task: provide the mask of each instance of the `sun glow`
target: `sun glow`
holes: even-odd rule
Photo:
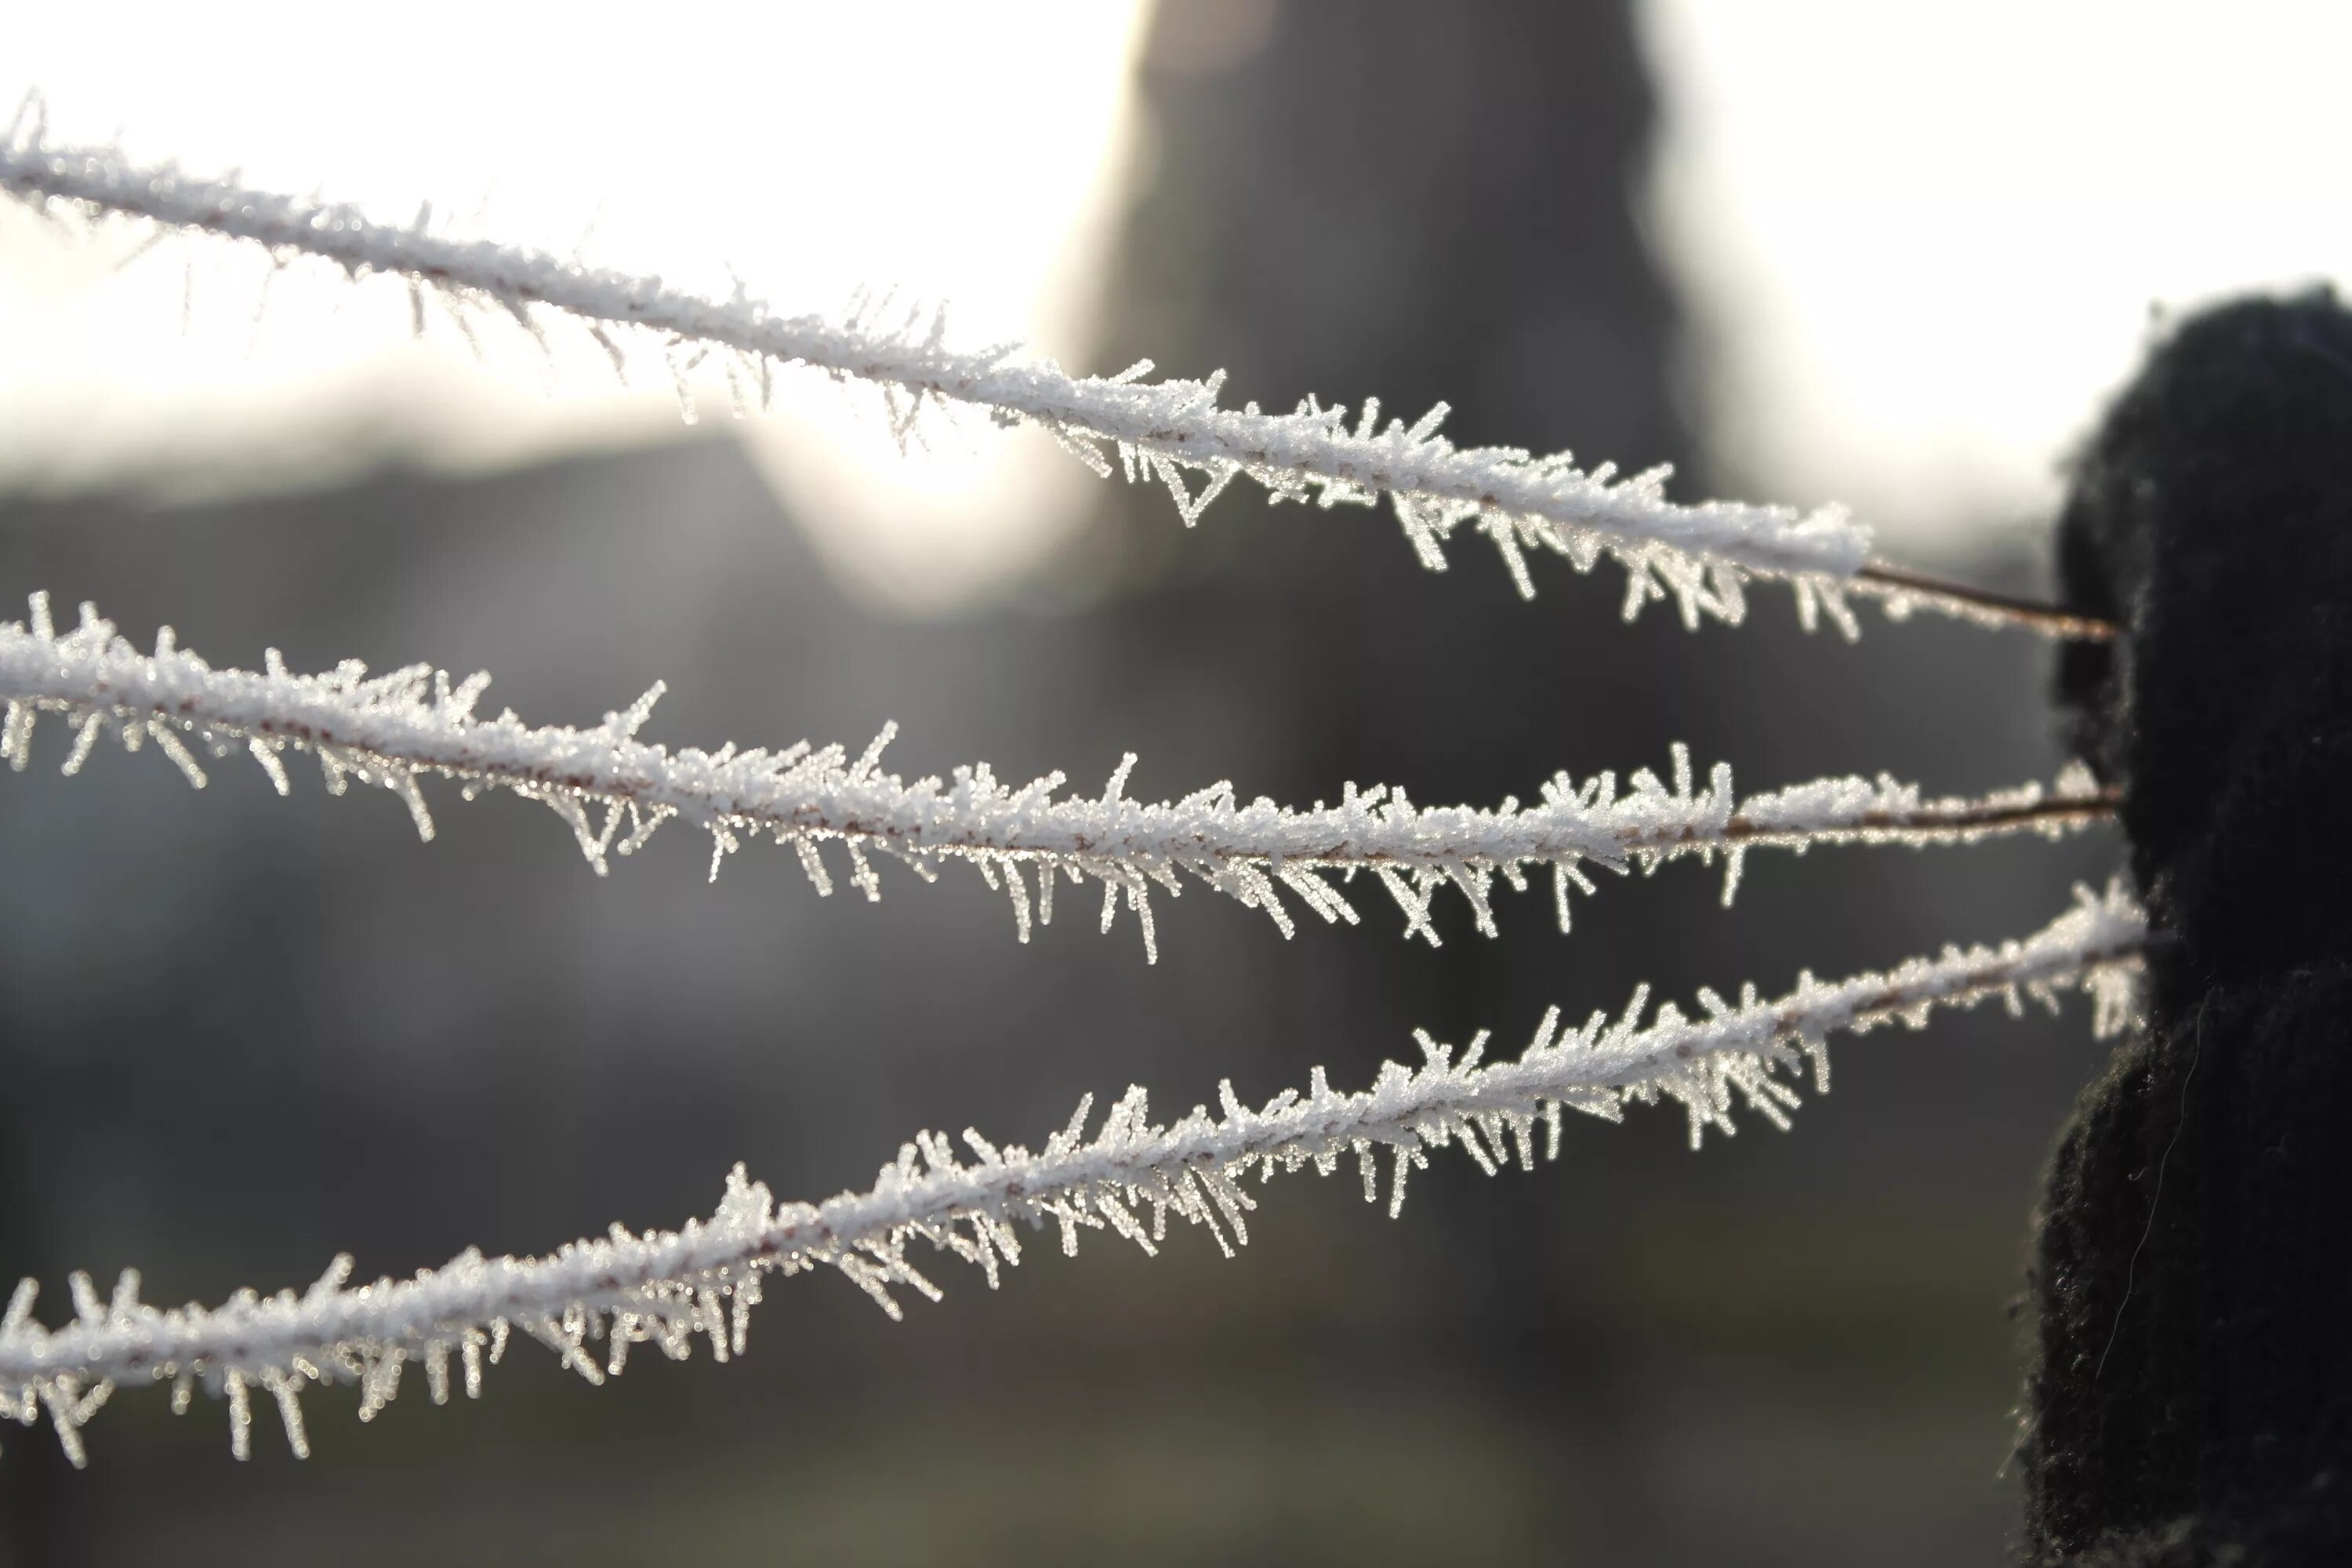
[[[1993,0],[1965,7],[1891,6],[1870,0],[1649,0],[1642,10],[1666,111],[1653,186],[1665,250],[1696,321],[1706,413],[1723,482],[1757,500],[1845,500],[1900,553],[1943,553],[1990,523],[2044,524],[2057,499],[2059,458],[2135,364],[2152,316],[2245,290],[2352,279],[2352,207],[2341,200],[2341,151],[2352,136],[2352,97],[2340,89],[2352,12],[2291,0],[2253,0],[2222,8],[2153,0]]]
[[[0,94],[41,93],[55,133],[341,201],[403,222],[429,202],[449,232],[488,234],[727,294],[740,286],[789,311],[840,308],[858,288],[893,289],[909,304],[947,302],[957,342],[1024,342],[1079,365],[1087,361],[1093,289],[1125,154],[1127,85],[1141,7],[1132,0],[1029,0],[1007,5],[765,4],[699,7],[645,35],[498,7],[417,5],[388,26],[379,12],[308,6],[47,6],[14,19]],[[569,448],[675,437],[678,403],[658,353],[634,353],[627,391],[593,342],[557,330],[544,350],[513,322],[430,310],[416,341],[406,289],[386,279],[356,290],[323,268],[271,268],[252,248],[118,230],[87,240],[12,207],[0,227],[0,484],[52,488],[130,481],[179,490],[286,486],[389,456],[480,468]],[[862,395],[791,374],[776,382],[776,415],[740,427],[783,500],[856,587],[919,610],[958,603],[1018,576],[1075,525],[1096,483],[1042,438],[931,419],[905,456]],[[726,415],[729,385],[706,366],[690,373],[702,410]]]

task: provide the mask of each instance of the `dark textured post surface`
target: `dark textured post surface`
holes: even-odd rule
[[[2053,1163],[2035,1260],[2039,1332],[2026,1445],[2031,1550],[2047,1561],[2141,1564],[2352,1561],[2352,318],[2325,295],[2226,305],[2183,321],[2118,401],[2080,463],[2059,542],[2070,603],[2126,626],[2117,644],[2067,649],[2059,683],[2084,752],[2122,786],[2134,870],[2158,930],[2146,1028],[2084,1098]]]

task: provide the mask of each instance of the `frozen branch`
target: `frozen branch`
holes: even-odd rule
[[[984,763],[910,783],[878,768],[892,726],[854,760],[841,748],[674,750],[635,740],[662,687],[588,731],[474,715],[488,676],[457,681],[423,664],[371,678],[356,660],[318,676],[289,673],[272,649],[261,672],[213,668],[163,628],[152,653],[142,653],[86,604],[77,629],[58,633],[38,594],[27,623],[0,623],[0,757],[22,770],[39,714],[58,713],[76,732],[64,768],[77,773],[106,732],[132,751],[152,741],[199,788],[207,779],[197,754],[248,753],[286,793],[285,752],[310,752],[335,794],[354,779],[397,794],[427,839],[434,826],[419,782],[433,775],[541,801],[562,817],[599,874],[674,817],[706,829],[713,837],[712,870],[749,836],[792,846],[821,894],[834,886],[822,847],[843,844],[853,886],[879,897],[871,851],[893,856],[929,879],[944,858],[967,860],[1011,899],[1022,938],[1051,917],[1057,880],[1101,884],[1105,929],[1124,898],[1153,951],[1151,891],[1179,892],[1189,877],[1265,912],[1287,936],[1294,927],[1282,891],[1328,922],[1360,918],[1334,879],[1374,878],[1404,911],[1408,932],[1437,943],[1431,907],[1444,888],[1463,893],[1482,932],[1495,934],[1494,883],[1524,889],[1530,871],[1549,871],[1563,931],[1570,887],[1591,890],[1584,868],[1646,870],[1681,856],[1724,859],[1727,903],[1748,849],[1837,843],[1950,844],[2025,830],[2056,836],[2112,816],[2114,801],[2083,773],[1979,798],[1932,800],[1894,780],[1830,779],[1737,799],[1727,765],[1717,764],[1701,788],[1678,746],[1671,782],[1639,770],[1621,787],[1609,773],[1578,784],[1556,774],[1534,805],[1415,807],[1400,788],[1348,786],[1339,804],[1297,810],[1263,798],[1244,804],[1224,782],[1167,804],[1125,797],[1130,754],[1097,797],[1062,795],[1060,773],[1009,787]]]
[[[1010,346],[967,353],[944,346],[944,314],[885,318],[888,303],[856,306],[845,319],[781,315],[740,291],[723,300],[530,249],[432,233],[424,216],[405,227],[372,220],[358,208],[185,175],[172,164],[135,165],[111,148],[49,145],[36,102],[0,140],[0,187],[45,208],[52,202],[260,244],[282,260],[302,255],[497,307],[537,331],[533,312],[551,311],[582,322],[622,363],[611,331],[643,329],[678,347],[730,353],[761,386],[774,365],[797,363],[882,387],[901,436],[926,406],[977,406],[1002,422],[1035,424],[1105,477],[1114,452],[1127,475],[1166,484],[1188,525],[1236,475],[1250,477],[1282,500],[1370,505],[1386,495],[1424,565],[1444,568],[1443,543],[1465,524],[1496,544],[1522,595],[1533,595],[1525,553],[1549,551],[1586,571],[1606,554],[1628,571],[1627,616],[1652,598],[1674,597],[1685,621],[1743,618],[1745,577],[1780,579],[1792,584],[1807,626],[1824,612],[1851,634],[1855,626],[1843,597],[1865,563],[1869,533],[1832,507],[1803,516],[1783,506],[1667,501],[1664,468],[1620,480],[1610,464],[1580,471],[1565,453],[1542,458],[1517,448],[1459,448],[1437,433],[1443,404],[1414,422],[1380,422],[1378,400],[1367,400],[1351,426],[1344,407],[1307,400],[1289,416],[1218,406],[1223,377],[1143,383],[1149,361],[1113,377],[1072,377],[1050,361],[1017,357]],[[1905,606],[1948,608],[1936,596],[1893,590]]]
[[[436,1403],[447,1399],[454,1355],[471,1395],[515,1328],[532,1335],[592,1384],[621,1372],[630,1345],[649,1342],[677,1358],[705,1335],[719,1360],[744,1352],[747,1312],[767,1275],[835,1268],[898,1317],[893,1288],[940,1294],[906,1255],[916,1239],[982,1267],[991,1284],[1023,1255],[1017,1225],[1057,1226],[1066,1254],[1084,1229],[1108,1229],[1152,1253],[1173,1217],[1206,1227],[1227,1253],[1247,1238],[1245,1179],[1353,1161],[1368,1200],[1379,1199],[1378,1157],[1387,1154],[1391,1214],[1401,1206],[1407,1173],[1454,1142],[1484,1169],[1535,1164],[1538,1129],[1554,1158],[1566,1110],[1619,1120],[1628,1103],[1675,1100],[1687,1113],[1694,1147],[1708,1127],[1729,1132],[1739,1102],[1783,1127],[1797,1093],[1779,1074],[1807,1058],[1826,1089],[1826,1036],[1899,1021],[1922,1027],[1934,1009],[2001,996],[2013,1011],[2074,984],[2091,991],[2103,1032],[2128,1016],[2144,922],[2130,900],[2112,888],[2103,898],[2078,889],[2076,907],[2025,941],[1959,950],[1829,984],[1803,975],[1793,992],[1766,1002],[1746,987],[1737,1005],[1702,991],[1703,1018],[1665,1005],[1643,1027],[1643,994],[1621,1016],[1563,1030],[1555,1008],[1517,1061],[1483,1062],[1484,1034],[1459,1055],[1422,1035],[1419,1065],[1384,1064],[1369,1090],[1339,1094],[1317,1068],[1305,1092],[1286,1090],[1254,1111],[1223,1084],[1219,1107],[1152,1125],[1144,1089],[1132,1087],[1088,1137],[1089,1098],[1037,1153],[964,1133],[964,1155],[943,1135],[919,1134],[866,1192],[779,1205],[738,1166],[711,1220],[636,1237],[620,1227],[539,1258],[459,1257],[443,1268],[353,1289],[343,1256],[304,1295],[241,1293],[224,1307],[161,1310],[139,1301],[137,1275],[124,1274],[108,1300],[74,1275],[75,1321],[53,1331],[33,1321],[34,1282],[21,1283],[0,1327],[0,1408],[28,1426],[46,1409],[69,1457],[84,1460],[79,1429],[118,1384],[172,1383],[178,1410],[198,1383],[230,1401],[233,1451],[249,1453],[252,1389],[273,1395],[296,1454],[307,1453],[297,1395],[308,1383],[356,1383],[365,1420],[396,1394],[404,1364],[422,1361]]]

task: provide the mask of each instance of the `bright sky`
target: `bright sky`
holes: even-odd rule
[[[2352,277],[2352,7],[2302,0],[1980,0],[1929,6],[1871,0],[1649,0],[1648,27],[1674,122],[1659,162],[1658,214],[1704,330],[1719,356],[1707,393],[1717,447],[1759,499],[1847,501],[1881,531],[1889,552],[1936,552],[1951,525],[2049,516],[2056,459],[2135,363],[2154,305],[2177,308],[2252,287]]]
[[[1092,295],[1128,139],[1122,116],[1139,9],[1133,0],[703,3],[685,10],[572,10],[408,0],[393,11],[339,5],[84,4],[16,8],[0,59],[0,99],[41,89],[57,141],[120,141],[134,155],[347,201],[403,222],[429,196],[457,231],[582,254],[725,294],[735,279],[788,311],[838,309],[861,284],[950,304],[954,342],[1027,341],[1076,365],[1088,363]],[[479,358],[444,313],[413,343],[405,289],[385,279],[358,290],[322,268],[277,274],[249,247],[173,241],[117,269],[137,236],[83,245],[10,205],[0,216],[0,481],[68,485],[92,477],[162,469],[183,487],[310,471],[373,447],[481,465],[569,445],[674,435],[680,414],[665,365],[649,356],[631,397],[585,334],[553,333],[555,365],[511,322],[481,321]],[[1079,518],[1101,483],[1047,443],[926,421],[931,451],[902,458],[873,398],[811,376],[777,380],[779,416],[741,426],[749,445],[835,562],[867,591],[921,608],[1015,574]],[[730,410],[723,380],[704,389],[713,416]]]
[[[1868,0],[1650,0],[1645,23],[1669,112],[1653,214],[1711,355],[1705,388],[1718,447],[1753,499],[1848,501],[1903,554],[1937,555],[1958,526],[2046,515],[2055,458],[2132,363],[2154,302],[2178,306],[2241,286],[2352,275],[2352,208],[2339,179],[2352,112],[2336,79],[2352,51],[2352,7],[2242,0],[2224,9],[2150,0],[1981,0],[1934,8]],[[12,15],[0,101],[38,86],[60,139],[121,140],[132,153],[353,201],[402,220],[429,194],[454,228],[532,242],[600,261],[728,291],[730,261],[752,290],[788,309],[833,308],[863,282],[951,301],[958,342],[1025,339],[1087,370],[1093,289],[1131,141],[1125,91],[1140,15],[1137,0],[712,4],[663,16],[659,38],[624,37],[588,9],[549,27],[542,9],[415,0],[393,15],[333,5],[84,4]],[[0,485],[156,471],[227,487],[389,447],[466,465],[674,429],[676,405],[655,362],[625,396],[592,344],[559,341],[552,369],[519,331],[485,324],[479,359],[445,317],[412,344],[404,290],[293,270],[268,282],[258,258],[219,245],[163,245],[117,271],[131,238],[81,244],[10,207],[0,216]],[[869,401],[789,376],[781,416],[743,426],[751,447],[854,584],[919,609],[1005,582],[1064,536],[1100,483],[1041,439],[932,426],[932,453],[902,459]]]

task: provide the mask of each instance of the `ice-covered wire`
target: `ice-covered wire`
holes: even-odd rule
[[[1466,525],[1494,542],[1523,595],[1534,593],[1525,554],[1548,551],[1587,571],[1605,554],[1628,571],[1627,616],[1651,599],[1673,597],[1685,621],[1742,619],[1748,576],[1790,583],[1806,625],[1824,614],[1851,635],[1850,593],[1875,594],[1895,610],[1923,608],[1981,618],[1993,612],[1948,585],[1889,580],[1868,562],[1869,533],[1832,506],[1804,515],[1786,507],[1723,501],[1685,505],[1665,499],[1664,468],[1620,479],[1610,464],[1580,470],[1566,453],[1542,457],[1511,447],[1459,447],[1439,434],[1443,404],[1413,421],[1381,421],[1378,400],[1367,400],[1356,418],[1310,397],[1290,415],[1218,405],[1223,376],[1145,382],[1149,361],[1112,377],[1080,377],[1005,345],[971,353],[947,346],[943,315],[867,303],[839,318],[781,314],[740,290],[722,300],[524,247],[436,234],[424,216],[406,226],[374,221],[358,208],[185,174],[172,164],[135,164],[111,147],[54,145],[35,100],[0,138],[0,188],[25,199],[255,242],[280,258],[317,257],[351,273],[399,275],[414,287],[491,304],[538,331],[534,311],[554,311],[583,324],[624,364],[613,331],[647,330],[679,349],[730,353],[763,385],[772,365],[801,364],[884,388],[901,436],[925,407],[961,405],[1045,429],[1097,471],[1164,482],[1188,525],[1235,476],[1248,476],[1283,500],[1370,505],[1387,496],[1421,561],[1442,570],[1444,541]]]
[[[1643,993],[1620,1015],[1563,1030],[1555,1008],[1517,1060],[1485,1061],[1483,1034],[1458,1055],[1422,1035],[1418,1065],[1384,1064],[1369,1089],[1336,1092],[1321,1072],[1253,1110],[1222,1084],[1218,1106],[1154,1125],[1143,1089],[1130,1088],[1089,1135],[1090,1098],[1039,1151],[926,1133],[903,1147],[868,1191],[782,1205],[736,1167],[715,1216],[670,1232],[611,1231],[535,1259],[464,1253],[444,1268],[354,1288],[346,1255],[304,1293],[238,1294],[224,1306],[162,1309],[141,1302],[132,1272],[102,1299],[85,1275],[72,1277],[75,1320],[54,1329],[34,1320],[35,1283],[24,1281],[0,1322],[0,1412],[29,1425],[46,1412],[74,1463],[84,1461],[81,1428],[117,1385],[170,1383],[179,1409],[198,1384],[229,1401],[233,1451],[248,1454],[254,1391],[272,1396],[296,1454],[308,1452],[297,1394],[310,1383],[357,1384],[364,1420],[396,1394],[406,1364],[420,1363],[436,1403],[449,1397],[454,1358],[470,1395],[515,1329],[540,1341],[592,1384],[618,1373],[636,1342],[681,1358],[700,1335],[721,1361],[745,1350],[746,1315],[767,1274],[836,1268],[897,1318],[896,1289],[940,1294],[907,1254],[917,1240],[981,1267],[991,1285],[1024,1251],[1018,1226],[1056,1226],[1064,1252],[1075,1252],[1081,1229],[1107,1229],[1153,1252],[1173,1217],[1206,1227],[1227,1253],[1247,1238],[1248,1178],[1352,1163],[1374,1202],[1384,1155],[1391,1215],[1429,1151],[1455,1144],[1486,1171],[1556,1155],[1566,1110],[1618,1120],[1628,1103],[1675,1100],[1687,1112],[1694,1146],[1709,1127],[1727,1132],[1741,1102],[1782,1127],[1798,1094],[1780,1074],[1807,1058],[1826,1089],[1826,1036],[1899,1021],[1922,1027],[1934,1009],[2001,996],[2013,1010],[2071,984],[2089,989],[2103,1032],[2128,1017],[2144,920],[2130,900],[2112,887],[2103,897],[2079,889],[2075,907],[2026,940],[1958,950],[1828,984],[1803,974],[1793,992],[1765,1001],[1745,987],[1737,1005],[1703,991],[1699,1018],[1663,1005],[1644,1026]]]
[[[1680,747],[1669,780],[1648,772],[1546,782],[1532,805],[1507,798],[1496,807],[1415,806],[1398,787],[1346,788],[1339,804],[1296,809],[1262,798],[1244,803],[1225,782],[1156,805],[1126,797],[1130,754],[1097,796],[1062,794],[1062,774],[1007,785],[983,763],[909,783],[878,766],[893,726],[855,758],[839,745],[765,751],[671,749],[635,739],[663,688],[587,730],[475,715],[488,676],[457,681],[423,664],[373,677],[355,660],[317,676],[289,672],[273,649],[260,672],[214,668],[164,629],[143,653],[86,604],[73,630],[56,629],[46,595],[34,595],[28,621],[0,624],[0,760],[26,766],[37,718],[57,713],[75,733],[64,767],[78,772],[102,734],[162,750],[196,786],[207,779],[198,754],[248,753],[285,793],[285,752],[311,752],[338,794],[353,779],[397,794],[428,839],[434,826],[419,781],[439,774],[470,794],[497,788],[542,802],[562,818],[598,872],[675,817],[712,835],[712,869],[751,836],[793,847],[820,893],[834,887],[823,847],[842,844],[852,885],[879,897],[873,851],[895,857],[929,878],[943,859],[967,859],[1012,901],[1021,936],[1051,917],[1057,881],[1099,883],[1105,927],[1125,900],[1154,952],[1151,894],[1199,880],[1293,930],[1283,892],[1325,921],[1356,922],[1359,913],[1335,879],[1373,878],[1404,911],[1408,932],[1436,943],[1433,902],[1448,887],[1465,895],[1480,931],[1495,933],[1494,883],[1524,889],[1530,871],[1549,871],[1563,930],[1571,888],[1591,889],[1584,868],[1647,869],[1677,857],[1722,858],[1727,902],[1748,849],[1839,843],[1948,844],[2023,831],[2059,835],[2112,816],[2113,798],[2078,769],[2058,780],[1969,799],[1932,799],[1893,779],[1830,778],[1739,799],[1722,763],[1700,785]]]

